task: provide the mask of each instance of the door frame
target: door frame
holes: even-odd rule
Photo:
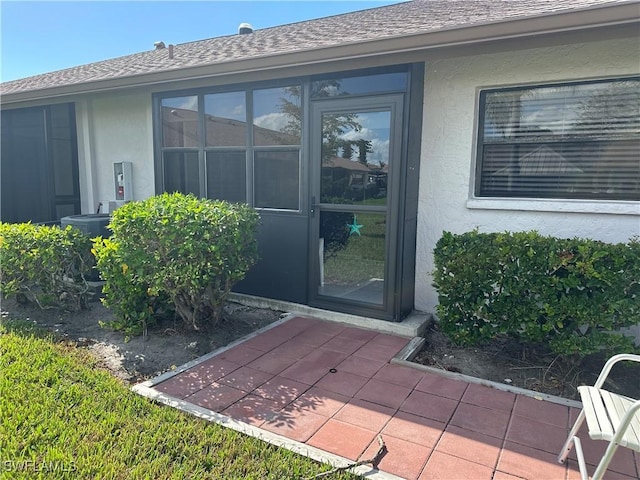
[[[403,133],[405,94],[401,93],[351,97],[337,97],[311,101],[310,110],[310,136],[309,191],[307,201],[309,205],[309,257],[308,302],[309,306],[387,320],[394,320],[398,311],[398,282],[400,278],[397,271],[399,264],[399,232],[402,196],[400,189],[405,135]],[[320,282],[319,244],[320,212],[325,211],[362,211],[381,212],[380,207],[360,206],[320,203],[321,176],[322,118],[323,113],[362,113],[380,111],[391,111],[390,125],[389,166],[387,184],[386,225],[385,266],[383,297],[382,305],[349,300],[320,294],[317,289]]]

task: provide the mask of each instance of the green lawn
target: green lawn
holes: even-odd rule
[[[51,336],[34,330],[28,323],[5,322],[0,325],[0,478],[193,479],[289,479],[313,476],[329,467],[288,451],[211,423],[189,416],[171,408],[157,405],[131,392],[128,388],[96,365],[96,361],[84,350],[54,340]],[[337,474],[331,478],[356,479],[352,474]]]
[[[383,279],[385,266],[386,230],[385,215],[374,213],[357,213],[356,218],[356,224],[361,225],[360,234],[351,234],[343,248],[337,251],[325,261],[325,282],[340,285],[360,286],[375,278]]]

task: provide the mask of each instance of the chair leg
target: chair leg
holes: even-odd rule
[[[573,426],[561,451],[558,457],[558,463],[564,464],[572,448],[573,444],[573,439],[577,434],[578,431],[585,419],[585,414],[583,409],[581,411]]]
[[[576,436],[572,438],[575,448],[581,480],[589,480],[587,468],[583,453],[580,439]]]
[[[609,444],[605,453],[598,465],[592,477],[592,480],[601,480],[609,465],[619,445],[618,441],[611,441]]]

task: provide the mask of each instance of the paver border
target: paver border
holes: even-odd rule
[[[155,402],[160,403],[205,420],[234,430],[276,446],[284,448],[293,452],[334,467],[345,467],[355,462],[351,460],[291,439],[234,419],[228,416],[218,413],[158,391],[147,385],[139,384],[132,387],[132,391]],[[352,473],[374,480],[406,480],[401,477],[365,465],[349,468]]]

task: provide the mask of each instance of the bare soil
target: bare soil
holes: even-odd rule
[[[90,302],[89,309],[73,312],[66,312],[55,310],[42,310],[34,304],[19,304],[14,299],[2,300],[0,307],[2,317],[26,320],[53,332],[62,340],[74,342],[77,346],[88,350],[116,377],[131,384],[156,376],[230,343],[281,318],[284,312],[246,306],[230,302],[226,304],[223,318],[215,328],[206,332],[197,332],[185,328],[181,319],[165,320],[149,329],[148,335],[128,338],[123,334],[99,325],[113,320],[112,313],[97,301]],[[503,339],[481,347],[463,348],[453,345],[434,324],[425,332],[426,343],[414,362],[497,382],[572,399],[577,398],[577,385],[593,383],[606,359],[597,355],[589,357],[576,364],[554,356],[542,348],[534,348]],[[621,365],[614,368],[606,388],[640,399],[640,364],[631,366]]]
[[[521,344],[511,339],[497,339],[490,343],[479,347],[460,347],[452,344],[444,334],[438,329],[437,324],[432,324],[425,333],[426,343],[413,362],[496,382],[571,399],[580,399],[576,388],[580,385],[593,385],[608,357],[599,354],[588,356],[582,360],[562,358],[549,352],[544,346],[534,346]],[[605,385],[608,390],[635,398],[640,398],[640,365],[628,362],[615,365]]]
[[[227,301],[223,317],[215,328],[210,331],[198,332],[187,329],[179,318],[172,320],[165,320],[149,328],[147,336],[137,336],[129,338],[122,333],[100,325],[101,322],[109,322],[113,320],[113,314],[98,301],[90,302],[88,309],[72,312],[67,312],[56,310],[43,310],[32,304],[20,304],[13,299],[3,299],[1,309],[3,318],[12,318],[31,321],[36,325],[54,333],[62,340],[74,342],[79,347],[85,348],[97,357],[102,366],[110,371],[113,375],[127,383],[133,384],[158,375],[199,357],[280,319],[283,313],[271,310],[248,307]]]

